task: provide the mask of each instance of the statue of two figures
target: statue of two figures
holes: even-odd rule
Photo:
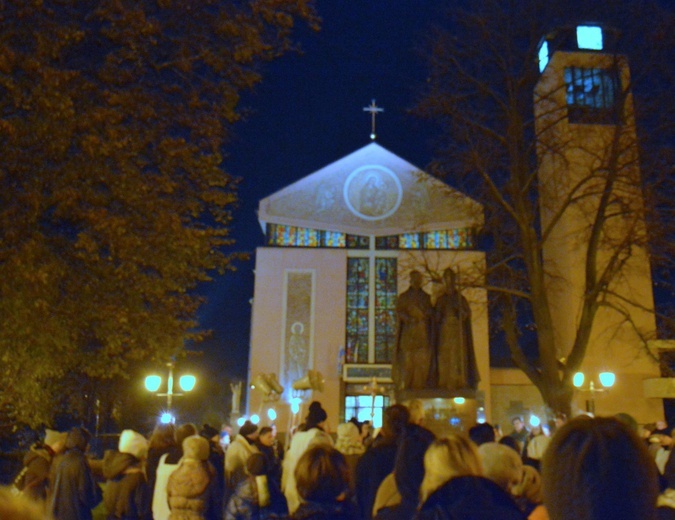
[[[458,291],[456,273],[448,267],[443,273],[444,290],[433,305],[429,294],[422,288],[424,276],[418,271],[411,271],[410,276],[410,287],[399,296],[397,304],[398,329],[393,368],[393,375],[397,390],[443,389],[459,393],[476,390],[479,378],[473,345],[471,322],[471,312],[467,299]]]

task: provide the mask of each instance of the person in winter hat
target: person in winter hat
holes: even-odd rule
[[[103,494],[104,503],[108,512],[108,518],[112,519],[135,520],[147,520],[151,518],[151,491],[143,467],[148,451],[148,441],[139,433],[132,430],[124,430],[120,436],[118,451],[110,450],[104,454],[103,465],[103,475],[106,480],[105,490]]]
[[[217,487],[217,478],[215,470],[208,461],[210,450],[208,441],[201,436],[195,435],[184,439],[183,444],[183,456],[177,468],[169,477],[167,488],[167,494],[170,511],[169,520],[219,520],[221,512],[217,506],[220,491]]]
[[[20,490],[22,494],[36,501],[43,501],[47,498],[47,494],[50,484],[50,472],[55,458],[65,450],[65,444],[67,436],[67,432],[62,433],[51,429],[46,429],[44,441],[40,443],[36,443],[24,457],[23,468],[15,483],[16,488]]]
[[[197,434],[197,430],[194,424],[190,423],[184,423],[174,430],[174,437],[175,443],[169,447],[167,452],[160,456],[157,467],[152,499],[152,511],[154,520],[168,520],[170,513],[167,497],[167,486],[169,477],[177,468],[179,463],[183,456],[183,441],[187,438]]]
[[[254,453],[258,453],[259,451],[255,443],[258,435],[258,427],[250,421],[246,421],[240,428],[239,432],[234,439],[226,451],[224,460],[225,470],[225,481],[226,485],[225,502],[233,494],[239,483],[246,479],[246,460]]]
[[[210,450],[209,461],[216,471],[217,479],[217,486],[219,490],[224,490],[225,484],[224,461],[224,452],[220,443],[220,431],[214,427],[205,423],[199,433],[199,435],[206,439],[209,443]],[[222,500],[220,500],[219,508],[223,508]]]
[[[327,415],[320,402],[315,401],[310,404],[308,414],[305,423],[304,431],[299,431],[293,435],[289,449],[284,458],[282,477],[282,490],[287,499],[289,510],[291,514],[300,506],[300,498],[297,491],[295,479],[295,468],[301,456],[308,450],[310,446],[318,445],[333,446],[333,442],[330,436],[325,430]]]

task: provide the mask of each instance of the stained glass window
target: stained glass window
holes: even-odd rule
[[[386,249],[399,249],[399,238],[396,234],[391,236],[382,236],[376,237],[376,248],[381,250]]]
[[[364,363],[368,361],[369,315],[369,258],[348,258],[347,271],[347,305],[346,328],[346,363]]]
[[[280,224],[267,224],[267,245],[273,246],[290,247],[315,247],[365,249],[369,248],[369,236],[350,235],[340,232],[298,227]]]
[[[370,237],[366,236],[352,235],[347,235],[347,248],[352,249],[369,249],[370,245]]]
[[[375,363],[391,363],[396,336],[397,267],[397,258],[375,258],[375,265],[376,274],[375,285]]]
[[[325,247],[333,247],[342,248],[346,247],[346,236],[344,233],[338,232],[324,231],[324,243]]]
[[[469,228],[460,228],[458,229],[442,230],[423,233],[411,233],[393,236],[377,237],[376,244],[376,249],[426,249],[430,250],[437,249],[445,250],[462,249],[469,249],[473,247],[473,229]]]
[[[419,249],[420,245],[419,234],[417,233],[407,233],[399,236],[399,245],[401,249]]]

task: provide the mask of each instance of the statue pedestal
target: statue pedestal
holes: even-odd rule
[[[465,389],[454,391],[446,389],[423,389],[419,390],[401,390],[396,393],[396,402],[406,405],[416,398],[423,403],[425,413],[424,426],[430,430],[439,438],[446,436],[449,432],[456,431],[467,433],[469,429],[477,423],[478,402],[476,398],[476,391],[471,389]]]

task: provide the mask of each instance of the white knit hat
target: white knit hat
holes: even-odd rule
[[[57,445],[64,445],[67,437],[67,432],[59,432],[55,430],[47,429],[46,428],[45,433],[44,444],[49,446],[53,448]]]
[[[148,446],[148,442],[143,435],[128,428],[121,433],[119,443],[119,452],[129,454],[139,459],[143,459],[147,456]]]

